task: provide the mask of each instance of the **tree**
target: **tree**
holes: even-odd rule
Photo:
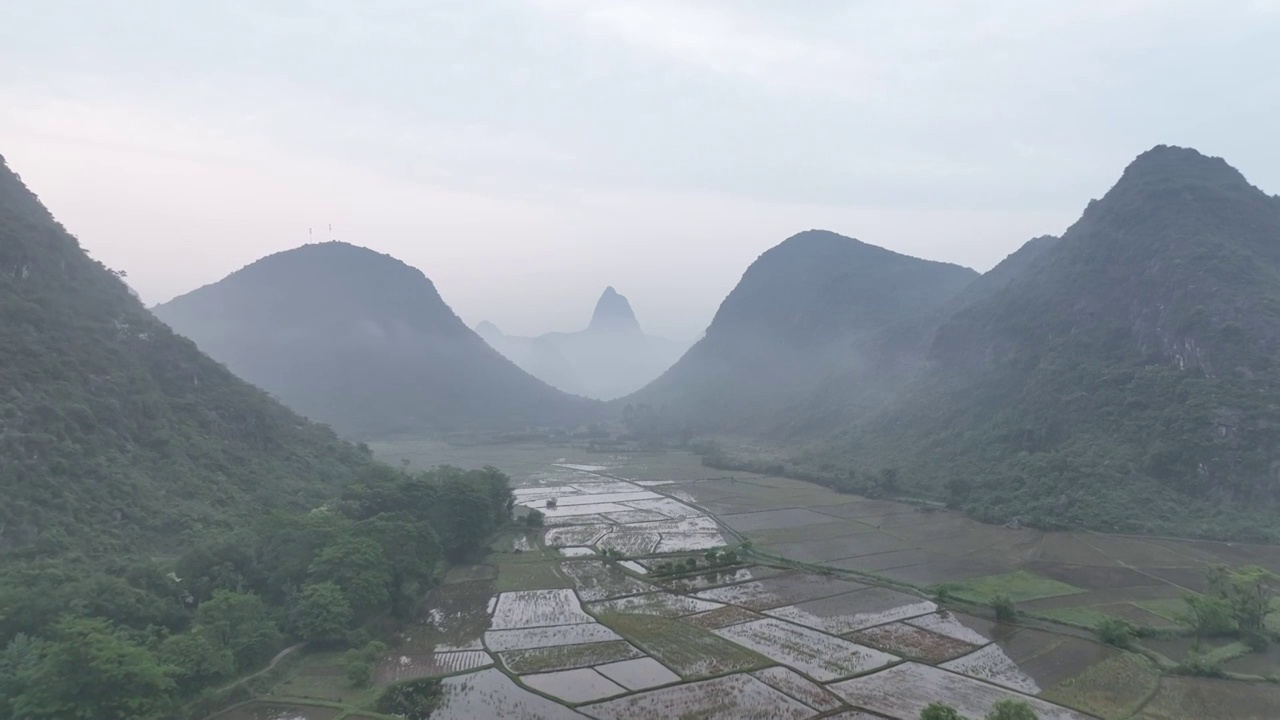
[[[309,579],[313,583],[332,583],[342,590],[349,606],[356,618],[363,618],[388,604],[392,574],[389,560],[382,546],[376,541],[353,532],[348,532],[339,536],[329,545],[323,548],[311,566]]]
[[[880,474],[880,485],[881,489],[888,493],[895,493],[899,488],[899,473],[897,469],[893,468],[884,468]]]
[[[1030,704],[1024,701],[1008,700],[1002,700],[996,704],[986,716],[986,720],[1037,720],[1038,716]]]
[[[530,509],[524,517],[524,522],[527,527],[534,528],[539,528],[544,526],[545,522],[545,514],[535,509]]]
[[[1236,624],[1230,603],[1219,596],[1185,594],[1183,598],[1186,608],[1176,619],[1189,626],[1194,632],[1196,648],[1198,648],[1203,638],[1224,635],[1235,632]]]
[[[242,671],[255,666],[269,659],[280,646],[282,638],[277,625],[263,601],[255,594],[218,590],[213,593],[212,597],[197,608],[194,619],[193,631],[205,637],[215,651],[228,651],[234,660],[235,668]]]
[[[1219,569],[1210,571],[1210,593],[1226,600],[1230,606],[1239,630],[1247,636],[1262,636],[1265,632],[1266,619],[1274,610],[1276,591],[1280,584],[1280,576],[1264,568],[1256,566],[1247,566],[1224,572]]]
[[[175,684],[172,679],[173,668],[163,664],[150,652],[105,620],[98,618],[67,618],[57,624],[43,657],[18,679],[22,689],[10,700],[13,716],[19,718],[57,718],[61,720],[100,720],[111,718],[138,720],[160,720],[171,708]]]
[[[920,720],[965,720],[965,718],[955,709],[947,705],[935,702],[930,704],[923,709],[920,715]]]
[[[495,529],[494,512],[490,506],[489,498],[484,489],[460,477],[446,479],[440,486],[442,500],[432,519],[432,523],[440,534],[448,558],[455,561],[462,560],[474,550],[484,545]]]
[[[1096,629],[1099,638],[1102,642],[1119,648],[1126,649],[1130,648],[1137,636],[1137,631],[1131,623],[1122,619],[1108,617],[1099,622]]]
[[[362,648],[348,650],[344,657],[344,665],[349,681],[356,687],[366,687],[372,682],[373,674],[387,647],[384,643],[377,641],[371,641]]]
[[[428,591],[436,582],[443,558],[443,549],[437,535],[428,522],[403,513],[391,514],[385,513],[357,524],[355,532],[378,543],[389,563],[390,577],[388,588],[390,595],[390,607],[394,617],[407,620],[420,604]]]
[[[179,688],[185,694],[190,694],[209,684],[234,675],[236,671],[236,661],[230,649],[214,645],[205,634],[198,632],[189,632],[168,637],[160,644],[159,657],[164,663],[174,668],[173,677]]]
[[[325,643],[340,639],[344,634],[353,617],[352,611],[346,597],[341,588],[330,581],[306,586],[303,590],[294,612],[294,624],[300,636],[310,642]]]
[[[990,603],[995,612],[997,620],[1001,622],[1011,622],[1016,620],[1018,612],[1016,605],[1009,595],[1002,593],[996,595],[992,598]]]

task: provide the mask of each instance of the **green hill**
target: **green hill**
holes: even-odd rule
[[[980,517],[1001,522],[1015,517],[1050,526],[1280,540],[1274,514],[1280,497],[1280,370],[1275,362],[1280,346],[1280,200],[1255,188],[1223,160],[1181,148],[1160,146],[1138,157],[1104,198],[1093,201],[1067,233],[1015,268],[1000,268],[997,287],[971,294],[935,332],[927,367],[882,416],[843,432],[826,444],[826,455],[865,465],[901,467],[904,483],[918,491],[941,494]]]
[[[563,393],[526,374],[488,345],[450,310],[429,279],[417,270],[389,256],[344,242],[311,244],[263,258],[221,280],[154,308],[155,314],[243,378],[267,390],[300,413],[356,437],[471,429],[520,429],[530,425],[574,425],[600,412],[596,402]]]
[[[672,422],[687,423],[698,431],[747,433],[774,438],[803,437],[877,408],[924,358],[933,328],[943,319],[942,307],[978,275],[959,266],[909,257],[827,231],[811,230],[795,235],[758,257],[722,304],[703,338],[660,378],[619,403],[643,404],[665,409]]]
[[[193,343],[176,335],[143,307],[120,277],[86,255],[74,237],[58,224],[15,174],[0,161],[0,562],[81,553],[100,556],[142,549],[162,550],[229,524],[246,513],[264,508],[301,508],[371,465],[368,454],[339,440],[329,429],[308,423],[197,350]]]

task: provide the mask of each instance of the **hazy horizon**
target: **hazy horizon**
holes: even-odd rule
[[[1033,236],[1062,233],[1091,199],[1102,195],[1133,157],[1159,143],[1188,146],[1226,159],[1268,193],[1280,189],[1280,149],[1272,135],[1280,88],[1270,77],[1280,3],[1087,2],[1052,8],[1015,2],[898,4],[553,0],[361,4],[228,2],[199,8],[156,1],[54,1],[0,6],[0,152],[94,257],[122,271],[149,306],[217,280],[263,256],[330,237],[388,253],[424,271],[468,326],[486,319],[515,336],[582,329],[605,285],[628,297],[645,331],[681,340],[696,338],[751,260],[787,237],[810,227],[826,229],[903,253],[986,270]]]

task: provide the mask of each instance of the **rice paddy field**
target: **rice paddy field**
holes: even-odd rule
[[[940,700],[977,719],[1003,698],[1027,700],[1045,720],[1280,718],[1280,687],[1260,680],[1280,672],[1280,651],[1252,654],[1222,643],[1228,670],[1256,681],[1169,676],[1155,658],[1177,663],[1191,641],[1174,635],[1129,653],[1096,642],[1090,627],[1109,617],[1167,630],[1176,626],[1183,595],[1204,590],[1197,577],[1209,563],[1251,561],[1280,571],[1280,553],[1273,548],[998,527],[979,524],[956,513],[836,493],[806,482],[703,468],[697,457],[682,453],[608,455],[549,445],[454,446],[438,442],[408,441],[372,445],[378,456],[395,463],[497,467],[512,476],[517,506],[545,513],[547,527],[498,537],[484,564],[452,571],[448,581],[431,592],[420,620],[396,634],[376,673],[377,686],[422,677],[442,678],[442,701],[432,718],[819,718],[916,720],[924,705]],[[338,654],[311,656],[262,703],[244,706],[227,720],[382,720],[367,704],[373,692],[349,688]],[[997,595],[1009,597],[1021,612],[1017,623],[996,623],[988,605]],[[715,566],[706,552],[734,549],[732,563]]]

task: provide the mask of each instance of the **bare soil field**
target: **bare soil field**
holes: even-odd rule
[[[943,662],[974,651],[978,646],[957,639],[926,630],[904,623],[893,623],[860,631],[847,636],[853,641],[910,659],[916,659],[932,664]]]
[[[1103,718],[1129,718],[1153,695],[1161,679],[1154,665],[1145,657],[1132,653],[1118,653],[1111,658],[1093,666],[1074,678],[1064,681],[1041,694],[1044,699],[1086,711]]]

